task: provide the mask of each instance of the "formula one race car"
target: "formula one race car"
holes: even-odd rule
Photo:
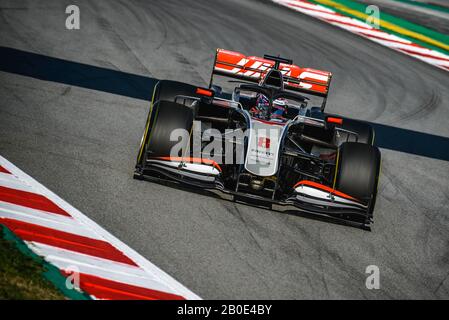
[[[248,57],[236,52],[217,49],[209,87],[203,88],[179,82],[163,80],[156,84],[138,155],[134,179],[159,179],[175,181],[210,190],[219,190],[229,195],[235,200],[270,208],[274,205],[289,206],[297,210],[329,216],[336,220],[369,229],[372,222],[378,183],[381,157],[379,149],[374,146],[374,131],[369,123],[324,113],[332,73],[295,66],[291,60],[272,56]],[[214,74],[239,79],[228,81],[236,86],[232,93],[224,93],[221,87],[214,84]],[[312,99],[320,98],[321,104],[317,106],[310,106]]]

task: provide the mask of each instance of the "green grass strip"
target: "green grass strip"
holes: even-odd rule
[[[424,47],[449,55],[449,50],[446,49],[449,47],[449,36],[440,33],[435,31],[388,14],[380,12],[380,29],[387,32],[409,40]],[[369,16],[366,12],[367,5],[348,0],[307,0],[312,3],[320,5],[334,10],[344,15],[358,20],[364,22],[366,22],[365,16]]]
[[[87,294],[80,292],[75,289],[69,289],[66,285],[66,278],[61,273],[59,269],[46,261],[41,257],[37,255],[19,238],[11,231],[6,227],[0,224],[0,274],[1,280],[0,299],[63,299],[68,298],[74,300],[89,300],[90,298]]]
[[[407,0],[393,0],[395,1],[417,6],[436,11],[444,12],[449,13],[449,7],[444,6],[440,5],[437,3],[432,3],[422,2]]]

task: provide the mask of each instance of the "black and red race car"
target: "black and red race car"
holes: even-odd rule
[[[273,205],[286,206],[310,213],[326,215],[343,222],[369,229],[372,222],[380,170],[381,155],[379,150],[374,144],[374,130],[368,123],[331,114],[324,112],[332,73],[308,68],[300,68],[287,59],[266,55],[261,58],[221,49],[217,49],[209,88],[203,88],[175,81],[161,80],[156,85],[139,151],[134,175],[135,179],[171,180],[210,190],[217,190],[230,195],[235,200],[272,208]],[[232,93],[224,93],[222,88],[213,83],[215,74],[238,79],[229,81],[235,87]]]

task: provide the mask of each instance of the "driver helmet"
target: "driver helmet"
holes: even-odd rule
[[[251,110],[252,115],[261,118],[266,118],[268,115],[270,103],[269,99],[264,94],[260,93],[258,93],[256,97],[256,103],[254,107]]]
[[[273,102],[273,107],[272,111],[271,118],[274,119],[281,121],[285,121],[286,120],[284,117],[285,114],[288,106],[287,101],[287,100],[283,98],[278,98],[280,99],[275,99]]]
[[[273,112],[281,115],[286,111],[287,107],[287,100],[284,98],[278,98],[273,101]]]
[[[267,110],[268,112],[269,105],[269,101],[268,97],[267,97],[263,94],[258,94],[257,97],[256,101],[256,105],[257,109],[262,110]]]

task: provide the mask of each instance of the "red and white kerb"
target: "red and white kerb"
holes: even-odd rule
[[[30,249],[60,270],[62,274],[67,276],[76,270],[78,272],[80,289],[95,299],[143,299],[147,300],[162,299],[200,299],[199,297],[91,220],[86,216],[2,157],[0,155],[0,224],[4,225],[25,242]]]

